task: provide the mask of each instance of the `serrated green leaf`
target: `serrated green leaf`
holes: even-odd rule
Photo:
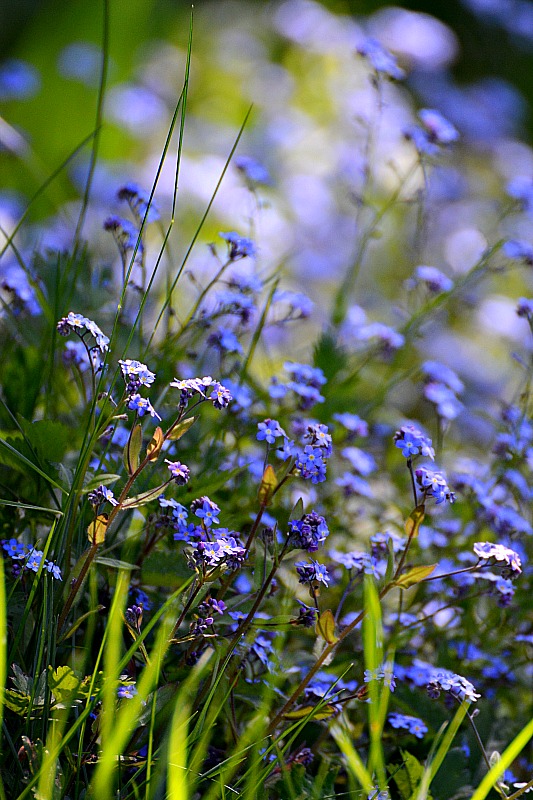
[[[429,576],[439,564],[432,564],[434,565],[418,566],[412,568],[402,575],[395,581],[394,585],[402,589],[406,589],[420,582]]]
[[[140,460],[140,454],[142,446],[142,428],[140,424],[136,424],[132,430],[129,438],[125,446],[123,454],[123,459],[124,465],[129,475],[133,475],[139,466]]]
[[[3,702],[6,707],[17,714],[24,717],[26,716],[30,707],[30,703],[31,699],[30,696],[10,689],[4,689]]]
[[[71,706],[78,697],[78,693],[82,680],[80,675],[76,674],[74,670],[69,666],[60,666],[54,671],[50,665],[48,671],[48,686],[55,699],[55,703],[67,707]]]
[[[167,439],[174,441],[179,440],[193,425],[197,418],[193,416],[183,420],[176,425],[168,435],[167,433]]]

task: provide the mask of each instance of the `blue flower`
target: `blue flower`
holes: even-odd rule
[[[207,498],[203,503],[201,507],[194,510],[195,515],[201,519],[206,527],[210,527],[214,524],[218,525],[219,523],[218,514],[220,510],[217,506],[213,504]]]
[[[136,360],[127,359],[118,361],[121,368],[122,374],[126,383],[128,393],[133,394],[139,389],[141,385],[145,386],[149,386],[155,381],[155,374],[149,370],[147,366]]]
[[[498,562],[503,562],[508,565],[511,571],[515,575],[522,573],[521,566],[521,560],[519,554],[511,549],[500,544],[495,544],[487,542],[479,542],[474,544],[473,548],[474,552],[479,558],[487,560],[494,559]]]
[[[482,695],[476,693],[475,688],[472,683],[465,678],[459,675],[446,670],[435,670],[432,675],[427,687],[428,694],[431,698],[435,699],[439,697],[441,691],[448,692],[461,700],[467,700],[471,702],[477,701]]]
[[[264,166],[254,158],[250,156],[243,155],[235,158],[234,163],[236,167],[242,174],[249,185],[253,187],[256,184],[270,184],[271,182],[270,175]]]
[[[217,331],[210,334],[207,340],[207,344],[217,348],[222,353],[243,353],[243,349],[234,332],[228,328],[219,328]]]
[[[314,512],[306,514],[299,520],[293,520],[289,522],[289,545],[292,547],[306,550],[309,552],[316,552],[320,544],[325,540],[329,533],[325,518]]]
[[[184,485],[189,481],[190,477],[190,471],[188,467],[180,462],[173,462],[165,459],[165,463],[168,463],[168,468],[175,482],[179,485]]]
[[[226,408],[232,400],[231,392],[224,386],[214,381],[209,398],[216,409]]]
[[[391,726],[397,729],[402,728],[415,735],[416,737],[421,739],[428,730],[427,726],[423,722],[423,721],[416,717],[395,712],[393,712],[388,715],[388,721]]]
[[[437,268],[432,266],[421,265],[415,268],[412,278],[405,282],[408,289],[412,289],[420,284],[424,284],[430,292],[437,294],[450,291],[453,287],[453,281]]]
[[[133,684],[129,684],[127,685],[118,687],[117,694],[118,698],[123,699],[132,699],[138,692],[136,686]]]
[[[322,583],[327,587],[329,584],[330,577],[325,566],[313,560],[310,562],[298,562],[295,564],[300,583]]]
[[[399,67],[396,60],[393,55],[389,52],[375,39],[369,38],[357,48],[357,52],[363,57],[368,60],[373,69],[378,73],[383,75],[388,78],[396,80],[401,80],[405,75],[404,70]]]
[[[162,419],[157,413],[148,399],[142,397],[138,394],[132,394],[127,400],[127,408],[134,411],[141,417],[147,414],[160,420]]]
[[[256,435],[257,440],[261,441],[265,441],[270,444],[274,444],[276,438],[285,437],[285,433],[277,421],[269,418],[258,424],[258,432]]]
[[[400,448],[403,456],[408,459],[418,455],[422,455],[433,460],[435,455],[431,439],[424,434],[413,425],[404,425],[394,435],[393,439],[396,447]]]
[[[504,243],[502,250],[508,258],[522,261],[531,266],[533,266],[533,246],[528,242],[521,240],[509,240]]]
[[[242,258],[255,256],[256,250],[254,243],[251,240],[232,231],[233,232],[219,233],[219,236],[225,240],[228,244],[228,252],[230,260],[234,261]]]
[[[160,216],[158,211],[153,202],[149,205],[150,198],[148,194],[134,183],[127,183],[118,190],[117,195],[118,200],[127,201],[139,227],[145,218],[147,223],[158,221]]]
[[[430,470],[424,466],[415,471],[415,476],[417,485],[422,491],[425,497],[432,496],[438,505],[446,501],[453,503],[455,499],[454,493],[450,490],[443,473]]]

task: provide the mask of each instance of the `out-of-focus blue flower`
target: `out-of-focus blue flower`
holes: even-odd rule
[[[533,246],[528,242],[521,240],[507,240],[502,247],[504,253],[508,258],[522,261],[531,266],[533,266]]]
[[[516,312],[518,316],[527,318],[530,323],[533,319],[533,299],[529,299],[522,297],[518,300]]]
[[[451,421],[457,417],[463,408],[463,404],[458,400],[453,391],[443,384],[435,382],[427,382],[424,387],[424,395],[428,401],[435,405],[438,415],[443,419]]]
[[[306,294],[287,290],[276,290],[272,299],[273,304],[285,304],[289,309],[287,314],[285,320],[305,319],[311,316],[314,308],[314,304]]]
[[[250,156],[243,155],[235,157],[234,162],[237,169],[241,172],[247,183],[253,187],[258,184],[270,184],[271,180],[270,176],[266,168],[256,159]]]
[[[159,220],[160,216],[158,211],[153,201],[150,204],[150,196],[142,189],[134,183],[127,183],[120,188],[117,193],[118,200],[127,201],[140,229],[142,222],[149,223]]]
[[[529,176],[517,176],[508,183],[506,189],[509,196],[519,201],[522,209],[528,213],[533,213],[533,179]]]
[[[9,59],[0,65],[0,101],[5,102],[12,100],[18,100],[31,98],[40,89],[40,81],[39,74],[35,68],[26,62],[18,59]]]
[[[122,257],[126,257],[127,253],[137,247],[140,254],[143,249],[143,244],[140,238],[140,231],[132,222],[113,214],[104,221],[104,229],[112,233]]]
[[[393,55],[386,50],[377,40],[370,38],[357,47],[357,52],[369,62],[371,66],[376,72],[385,77],[396,80],[400,80],[404,78],[405,74],[404,70],[399,67],[396,60]]]
[[[411,289],[423,283],[431,293],[437,294],[450,291],[453,287],[453,281],[449,278],[441,271],[435,267],[431,266],[419,265],[415,270],[412,277],[406,283],[407,288]]]
[[[421,365],[421,370],[425,380],[429,382],[442,383],[457,394],[463,393],[464,387],[463,383],[452,369],[445,365],[435,361],[426,361]]]
[[[222,353],[243,353],[243,349],[235,333],[230,328],[221,328],[210,334],[207,340],[207,344],[217,348]]]
[[[373,670],[365,669],[364,674],[364,682],[368,683],[372,681],[383,681],[384,686],[390,689],[391,692],[395,692],[397,676],[394,674],[392,665],[387,663],[377,667]]]
[[[231,261],[235,261],[247,257],[253,257],[256,253],[256,249],[255,245],[250,239],[241,236],[232,230],[231,232],[219,233],[219,236],[227,242],[228,246],[228,254]]]
[[[419,116],[430,140],[440,145],[446,145],[458,140],[459,134],[456,128],[438,111],[434,109],[426,109],[419,110]]]
[[[368,423],[362,419],[357,415],[346,412],[344,413],[335,413],[332,418],[341,425],[351,434],[362,437],[367,437],[369,432]]]
[[[389,326],[379,322],[374,322],[363,326],[355,333],[357,339],[361,341],[370,341],[379,343],[385,355],[389,355],[402,347],[405,343],[405,337]]]
[[[393,712],[388,715],[388,721],[391,726],[396,729],[405,729],[410,733],[414,734],[418,738],[423,738],[428,729],[424,722],[418,718],[413,716],[402,714],[397,712]]]
[[[377,470],[377,464],[374,457],[370,454],[357,447],[351,446],[341,450],[341,455],[349,461],[353,469],[362,476],[366,476]]]
[[[374,492],[369,483],[358,475],[355,475],[349,472],[344,472],[343,475],[335,479],[335,484],[342,488],[345,497],[358,496],[370,498],[374,497]]]
[[[97,84],[99,72],[101,68],[102,56],[101,49],[92,43],[85,41],[81,41],[71,43],[62,49],[58,57],[57,64],[58,72],[65,78],[78,81],[88,86],[93,86]]]
[[[153,135],[161,126],[166,125],[169,114],[167,107],[164,101],[148,88],[133,84],[121,84],[110,87],[106,96],[106,110],[108,115],[113,121],[127,130],[130,135],[139,138],[146,138]]]
[[[349,570],[354,570],[357,572],[362,573],[371,559],[370,554],[363,552],[354,551],[346,553],[343,553],[336,550],[330,550],[328,556],[335,562],[340,564]]]

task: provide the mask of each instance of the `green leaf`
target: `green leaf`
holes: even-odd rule
[[[425,507],[423,503],[415,508],[408,518],[404,526],[406,534],[409,538],[416,538],[418,535],[419,529],[424,519],[425,513]]]
[[[105,540],[108,523],[108,514],[101,514],[88,526],[87,531],[88,539],[91,545],[101,545]]]
[[[171,684],[166,684],[158,689],[155,693],[155,708],[158,721],[161,722],[161,714],[163,710],[175,696],[177,687]],[[148,696],[144,705],[144,709],[138,717],[138,722],[139,726],[149,725],[152,713],[152,706],[154,698],[154,693],[150,693]],[[170,711],[170,708],[166,710]]]
[[[170,588],[176,588],[184,579],[191,577],[191,571],[187,566],[186,561],[182,553],[177,552],[169,553],[165,553],[154,551],[150,555],[144,562],[142,568],[142,584]]]
[[[30,695],[23,694],[14,690],[9,689],[5,689],[3,696],[3,702],[6,707],[17,714],[24,717],[26,716],[30,707]]]
[[[401,750],[403,760],[403,764],[399,770],[396,765],[388,765],[388,768],[391,773],[396,784],[402,800],[410,800],[414,793],[421,779],[423,772],[423,767],[416,757],[408,752]],[[431,795],[427,794],[427,800],[431,800]]]
[[[78,691],[82,681],[81,676],[75,673],[71,666],[59,666],[55,671],[50,665],[48,669],[48,686],[55,699],[55,703],[67,707],[72,706],[78,697]]]
[[[29,676],[22,672],[22,671],[16,663],[12,664],[13,677],[12,679],[15,686],[18,691],[24,694],[28,693],[29,694],[31,693],[33,685],[33,679]]]
[[[394,583],[394,585],[400,588],[405,589],[417,584],[432,574],[432,573],[439,564],[432,564],[434,565],[418,566],[412,568],[398,578]]]
[[[84,486],[82,491],[84,494],[94,490],[102,485],[106,486],[111,484],[120,479],[120,475],[116,474],[108,473],[102,473],[90,478]]]
[[[265,470],[262,479],[258,492],[258,497],[261,504],[265,506],[269,504],[276,488],[278,484],[278,481],[274,470],[272,466],[268,465]]]
[[[140,424],[136,424],[132,430],[124,449],[123,458],[124,465],[129,475],[133,475],[139,466],[140,460],[140,453],[142,446],[142,428]]]
[[[304,510],[303,499],[300,497],[292,508],[289,519],[291,520],[300,519],[303,515]]]
[[[80,616],[66,632],[58,639],[58,644],[70,638],[75,632],[78,628],[88,617],[105,609],[105,605],[99,605]]]
[[[183,420],[176,425],[167,436],[167,440],[168,439],[175,441],[179,440],[193,425],[197,418],[194,416]]]
[[[324,331],[320,337],[315,347],[314,356],[314,365],[322,370],[330,384],[337,374],[346,368],[348,361],[348,357],[345,349],[338,344],[337,336],[331,331]]]
[[[62,423],[49,420],[40,420],[32,422],[19,417],[19,423],[26,438],[39,457],[54,462],[60,462],[64,457],[66,451],[72,440],[72,430]]]
[[[111,558],[101,557],[97,557],[94,562],[102,565],[117,569],[134,570],[139,569],[138,566],[127,562]]]
[[[335,635],[335,621],[332,613],[329,609],[321,613],[316,623],[315,630],[317,636],[321,636],[329,645],[337,641],[337,637]]]
[[[122,508],[136,508],[154,500],[161,495],[166,487],[166,483],[159,486],[127,499],[127,500],[122,503]]]
[[[337,709],[333,705],[326,704],[316,711],[314,706],[306,706],[292,711],[288,711],[283,717],[285,719],[298,720],[309,716],[316,720],[326,719],[336,713]]]

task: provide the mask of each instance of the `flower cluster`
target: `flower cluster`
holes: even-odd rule
[[[278,449],[277,455],[284,460],[294,458],[294,468],[304,480],[308,479],[314,484],[324,482],[326,478],[327,461],[332,453],[332,440],[326,425],[316,423],[307,425],[301,439],[301,444],[297,445],[295,441],[285,438],[283,446]]]
[[[310,553],[318,550],[320,544],[324,542],[329,533],[328,527],[324,518],[313,511],[313,512],[306,514],[299,520],[293,520],[289,522],[289,546],[294,548],[303,549]]]
[[[171,388],[176,388],[180,390],[180,408],[186,408],[190,399],[197,394],[201,397],[200,403],[204,400],[210,400],[216,409],[221,409],[227,407],[232,400],[232,396],[228,389],[207,375],[206,377],[181,380],[175,379],[170,384]]]
[[[493,559],[497,562],[502,562],[508,566],[512,575],[517,575],[521,573],[521,560],[519,554],[507,547],[501,544],[495,544],[487,542],[479,542],[474,544],[473,549],[475,553],[479,558],[487,560]]]
[[[113,492],[104,485],[101,485],[94,490],[88,493],[87,497],[89,502],[94,508],[98,508],[102,503],[108,502],[114,506],[118,505],[118,502],[115,498]]]
[[[434,461],[435,452],[432,446],[431,439],[414,426],[409,424],[401,427],[394,435],[393,439],[395,446],[401,450],[404,457],[411,460],[414,456],[422,455]]]
[[[314,367],[309,365],[291,362],[284,362],[284,370],[290,375],[290,380],[286,383],[281,383],[273,377],[268,391],[272,399],[281,400],[287,396],[288,392],[292,392],[296,396],[300,410],[308,410],[318,403],[323,403],[325,398],[320,392],[321,387],[327,382],[323,372],[320,368]]]
[[[453,696],[461,700],[467,700],[471,702],[477,701],[481,696],[475,689],[472,683],[462,676],[447,670],[440,670],[433,673],[430,680],[427,685],[427,691],[429,696],[433,699],[437,699],[440,695],[441,691],[448,692]]]
[[[180,462],[172,462],[165,458],[165,463],[167,463],[172,478],[177,485],[185,485],[189,481],[190,475],[190,471],[188,467]]]
[[[313,560],[310,562],[298,562],[295,564],[297,573],[299,577],[299,583],[308,583],[311,585],[323,583],[327,587],[329,584],[330,577],[326,567]]]
[[[368,683],[372,681],[383,681],[383,685],[388,688],[389,688],[392,693],[395,690],[397,677],[394,673],[392,665],[388,663],[382,665],[377,667],[373,670],[365,669],[364,674],[364,682]]]
[[[8,540],[4,539],[0,541],[4,551],[7,555],[17,562],[14,566],[14,571],[17,575],[21,568],[37,573],[41,567],[55,579],[62,580],[62,576],[60,567],[52,561],[44,559],[44,552],[19,542],[13,538]]]
[[[416,717],[395,712],[388,714],[388,721],[391,726],[396,729],[406,729],[409,733],[413,734],[418,738],[422,739],[428,730],[423,721]]]
[[[435,405],[438,414],[442,419],[450,421],[457,417],[463,407],[462,403],[458,400],[457,395],[463,393],[464,385],[452,369],[442,364],[434,361],[427,361],[421,366],[424,379],[424,395],[426,399]]]
[[[456,128],[436,110],[432,109],[421,109],[418,115],[423,126],[412,126],[406,129],[404,133],[405,137],[413,142],[419,153],[432,156],[438,154],[442,146],[450,145],[459,138],[459,134]]]
[[[221,233],[218,235],[228,243],[228,256],[231,261],[236,261],[246,257],[253,257],[256,253],[256,249],[254,244],[251,240],[232,231],[230,232]]]
[[[57,329],[61,336],[67,336],[73,332],[77,334],[83,339],[86,332],[90,333],[96,341],[96,346],[101,353],[105,354],[109,348],[109,339],[101,330],[96,323],[81,314],[70,312],[57,323]]]
[[[438,505],[446,501],[453,503],[455,499],[455,494],[450,489],[443,473],[434,471],[424,467],[419,467],[415,472],[416,484],[423,494],[424,498],[433,497]]]
[[[135,394],[141,386],[149,386],[155,381],[155,374],[149,370],[146,365],[136,360],[127,359],[125,360],[119,360],[119,363],[128,394]]]

